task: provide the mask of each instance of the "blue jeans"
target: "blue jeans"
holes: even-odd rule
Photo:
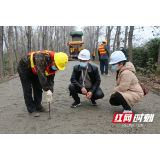
[[[101,74],[105,74],[103,73],[108,74],[108,59],[100,59],[100,66]],[[105,67],[105,72],[104,69],[104,65]]]

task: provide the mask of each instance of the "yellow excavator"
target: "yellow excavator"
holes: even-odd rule
[[[72,31],[71,33],[70,31],[70,36],[72,36],[72,41],[67,43],[67,46],[69,46],[69,52],[68,59],[71,60],[78,59],[78,55],[79,53],[83,48],[84,41],[83,43],[82,39],[83,33],[82,31]]]

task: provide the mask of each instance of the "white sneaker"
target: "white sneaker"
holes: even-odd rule
[[[132,113],[132,111],[130,110],[124,110],[123,113]]]

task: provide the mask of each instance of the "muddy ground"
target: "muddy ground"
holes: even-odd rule
[[[150,133],[156,134],[160,133],[160,96],[150,91],[148,95],[143,98],[133,109],[133,113],[138,114],[144,113],[145,114],[155,114],[153,122],[151,123],[140,122],[133,126],[125,126],[122,124],[112,123],[114,113],[119,113],[123,112],[123,108],[120,105],[119,107],[111,106],[109,103],[109,96],[112,92],[113,87],[115,82],[115,75],[109,71],[112,77],[107,77],[101,76],[101,87],[105,95],[104,99],[97,100],[98,106],[91,106],[90,102],[82,95],[80,95],[82,105],[75,108],[70,108],[70,106],[73,102],[73,98],[69,96],[69,92],[68,87],[70,83],[70,79],[72,71],[74,65],[79,63],[76,61],[69,61],[66,67],[66,71],[60,71],[56,74],[55,79],[54,95],[54,99],[51,104],[51,120],[48,119],[48,113],[40,113],[40,117],[33,117],[29,115],[25,106],[22,89],[21,83],[19,77],[0,84],[0,133],[3,134],[117,134],[117,133],[121,134],[125,133],[136,134],[152,134]],[[48,107],[46,100],[45,93],[43,93],[43,99],[42,106]],[[95,64],[93,65],[100,66]]]

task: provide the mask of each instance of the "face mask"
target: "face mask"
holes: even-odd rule
[[[79,65],[82,67],[86,67],[87,66],[87,62],[79,62]]]
[[[122,50],[122,48],[119,49]]]
[[[116,71],[119,69],[115,66],[117,65],[112,65],[112,69]]]
[[[51,66],[52,70],[57,71],[58,70],[55,66]]]

